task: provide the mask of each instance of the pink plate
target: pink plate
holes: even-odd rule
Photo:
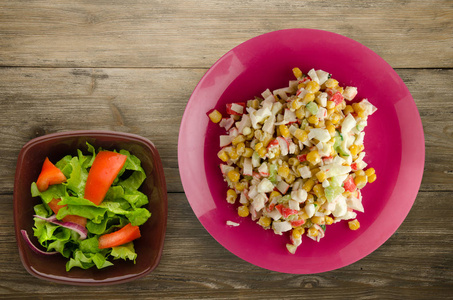
[[[392,67],[370,49],[355,41],[340,35],[325,31],[306,29],[289,29],[268,33],[251,39],[229,51],[211,67],[198,84],[188,102],[182,121],[179,134],[178,157],[181,179],[189,202],[194,212],[207,231],[223,246],[237,256],[257,266],[284,273],[307,274],[323,272],[340,268],[355,262],[369,254],[380,246],[396,231],[407,215],[415,200],[422,178],[425,154],[423,129],[418,111],[410,92]],[[358,99],[366,98],[377,107],[378,111],[369,118],[365,140],[366,162],[376,170],[378,180],[362,189],[365,213],[357,213],[362,228],[356,231],[350,231],[345,221],[327,227],[326,236],[318,243],[304,237],[303,242],[294,255],[287,252],[285,245],[289,240],[288,235],[278,236],[271,230],[265,230],[248,218],[242,218],[237,215],[236,208],[225,201],[227,186],[223,180],[218,166],[219,136],[224,130],[209,120],[206,114],[215,108],[225,114],[225,103],[245,101],[261,94],[266,88],[273,89],[287,86],[289,81],[293,79],[292,67],[299,67],[304,73],[312,68],[326,70],[342,84],[358,87]],[[225,224],[229,220],[239,223],[239,227],[230,227]]]

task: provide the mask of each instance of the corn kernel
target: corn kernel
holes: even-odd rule
[[[324,189],[321,184],[317,184],[313,187],[313,191],[318,198],[322,197],[323,195],[324,197]]]
[[[325,218],[322,216],[323,217],[319,216],[315,216],[311,218],[312,223],[319,225],[324,225],[325,223]]]
[[[353,144],[349,149],[350,152],[352,156],[356,156],[357,155],[359,151],[359,147],[357,145]]]
[[[364,149],[364,145],[362,144],[358,146],[359,148],[359,153],[363,151]]]
[[[319,121],[316,125],[315,123],[315,128],[325,128],[325,122],[323,121]]]
[[[353,113],[354,111],[354,110],[351,105],[346,105],[345,109],[343,111],[344,115],[346,115],[350,113]]]
[[[310,163],[314,165],[315,164],[319,162],[321,158],[319,154],[318,150],[314,150],[308,153],[306,158]]]
[[[331,136],[334,136],[336,129],[335,131],[335,126],[331,124],[329,125],[327,125],[326,128]]]
[[[255,146],[254,150],[257,151],[262,148],[263,148],[263,143],[259,142],[260,143],[256,143]]]
[[[258,222],[259,226],[260,225],[263,227],[269,227],[271,223],[271,218],[266,216],[261,216]]]
[[[298,108],[302,107],[303,104],[300,98],[295,98],[291,103],[291,108],[295,110],[300,109]]]
[[[318,205],[320,206],[324,204],[327,200],[328,199],[324,196],[324,192],[322,197],[321,195],[317,200]]]
[[[269,196],[269,201],[271,201],[275,198],[277,197],[281,197],[281,193],[277,191],[272,191]]]
[[[304,230],[303,228],[299,227],[295,228],[293,228],[292,233],[291,232],[293,238],[296,239],[300,239],[303,233],[302,231]]]
[[[241,134],[237,135],[234,139],[233,137],[232,143],[233,145],[237,145],[237,144],[245,142],[246,139],[244,135]]]
[[[364,187],[366,185],[367,181],[367,177],[365,176],[360,176],[360,175],[355,177],[354,181],[358,189],[360,189]]]
[[[292,71],[294,75],[297,79],[301,78],[303,74],[301,70],[297,67],[296,67],[292,69]]]
[[[300,89],[305,87],[306,85],[306,83],[302,82],[300,83],[299,83],[297,88]]]
[[[338,124],[341,118],[341,116],[337,113],[332,113],[330,117],[330,122],[331,120],[332,124]]]
[[[327,225],[329,225],[333,224],[333,220],[334,221],[332,217],[328,216],[325,216],[325,224]]]
[[[360,103],[354,103],[353,102],[352,107],[356,113],[363,112],[364,112],[365,109],[364,108]]]
[[[233,148],[228,152],[229,157],[234,160],[238,158],[239,158],[239,153],[238,155],[237,150],[235,147],[231,147]]]
[[[232,189],[228,189],[227,194],[227,195],[226,199],[228,203],[233,204],[235,203],[237,197],[237,193]]]
[[[347,106],[345,101],[343,99],[343,101],[339,103],[335,106],[335,110],[339,112],[340,111],[344,111],[346,109],[346,105]],[[345,113],[344,113],[345,115],[347,114]]]
[[[247,206],[243,205],[238,207],[238,215],[241,217],[247,217],[249,214],[249,208]]]
[[[362,170],[358,170],[354,172],[356,176],[365,176],[366,175],[364,171]]]
[[[238,154],[239,155],[243,155],[245,151],[245,146],[244,142],[239,142],[241,143],[238,143],[236,147],[236,151]]]
[[[327,88],[332,88],[330,89],[337,87],[339,83],[338,82],[338,81],[332,78],[330,78],[324,83]]]
[[[240,173],[236,170],[232,170],[227,173],[228,178],[233,182],[238,182],[240,178]]]
[[[244,191],[247,187],[248,184],[246,182],[240,181],[242,182],[237,182],[235,185],[235,189],[240,192]]]
[[[368,168],[365,172],[366,176],[368,176],[368,177],[374,174],[375,174],[375,169],[373,168]]]
[[[308,133],[304,130],[300,129],[296,129],[294,133],[294,136],[299,140],[302,142],[305,142],[308,138]]]
[[[288,160],[288,164],[291,166],[296,166],[300,164],[300,161],[295,157],[290,157]]]
[[[304,183],[302,187],[307,193],[310,192],[315,184],[314,180],[310,178],[311,179],[309,179]]]
[[[313,115],[308,118],[308,122],[311,124],[316,125],[319,123],[319,120],[317,116]]]
[[[315,174],[319,182],[322,182],[326,180],[327,179],[326,174],[324,171],[320,171]]]
[[[221,121],[222,117],[221,113],[217,110],[214,110],[208,115],[210,119],[213,123],[219,123]]]
[[[358,220],[356,219],[353,220],[348,222],[349,229],[354,230],[356,230],[360,228],[360,224]]]
[[[287,178],[289,174],[289,170],[290,171],[288,167],[286,166],[281,166],[280,168],[279,166],[278,172],[277,172],[279,176],[284,177],[282,178]]]
[[[326,108],[329,109],[334,109],[335,107],[335,102],[333,101],[329,101],[331,100],[327,101],[327,103]]]
[[[368,183],[373,183],[376,179],[377,178],[376,174],[370,174],[372,175],[368,176]]]
[[[307,93],[304,97],[302,102],[304,103],[302,104],[306,104],[305,105],[315,100],[315,95],[312,93]]]
[[[247,106],[250,107],[255,108],[253,109],[258,109],[260,105],[260,103],[258,99],[253,99],[255,100],[250,100],[247,102]]]
[[[290,136],[290,134],[289,130],[287,126],[283,124],[282,124],[277,128],[279,128],[281,135],[286,138]]]
[[[305,110],[303,105],[302,107],[298,108],[295,112],[297,118],[299,119],[303,119],[305,116]]]
[[[286,176],[285,180],[288,184],[292,184],[295,180],[296,179],[295,175],[294,175],[291,173],[289,173],[287,177]]]
[[[314,227],[310,227],[308,230],[308,235],[312,237],[317,237],[318,235],[318,230]]]
[[[223,149],[219,151],[217,155],[218,155],[218,156],[223,162],[227,162],[229,159],[229,157],[227,153],[224,149]]]
[[[320,90],[320,85],[315,81],[311,81],[306,84],[305,89],[306,90],[310,93],[314,93]],[[314,100],[313,98],[312,102]]]
[[[253,155],[253,151],[254,152],[252,148],[246,147],[243,154],[241,155],[244,157],[249,158]]]
[[[357,115],[359,118],[365,119],[367,117],[366,113],[361,111],[362,112],[358,112]]]
[[[267,153],[267,152],[266,148],[260,148],[257,152],[260,157],[263,158],[264,158]]]

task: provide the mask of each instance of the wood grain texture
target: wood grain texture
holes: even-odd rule
[[[241,43],[257,35],[276,30],[291,28],[314,28],[331,31],[347,36],[374,50],[395,68],[449,68],[453,66],[453,4],[450,0],[410,1],[288,1],[263,0],[239,1],[213,0],[207,1],[186,0],[164,1],[159,0],[137,1],[52,1],[35,0],[31,1],[4,1],[0,3],[0,66],[90,67],[197,67],[207,68],[226,52]]]
[[[0,298],[9,299],[78,299],[198,299],[202,298],[225,299],[453,299],[453,205],[453,85],[453,2],[449,0],[361,1],[213,0],[202,1],[188,0],[90,1],[0,0]],[[243,261],[218,244],[200,224],[186,199],[179,175],[177,152],[179,127],[186,104],[195,86],[211,65],[230,49],[251,38],[267,32],[288,28],[315,28],[339,33],[360,42],[374,51],[394,67],[409,89],[417,105],[423,124],[426,154],[424,176],[415,203],[402,225],[385,243],[370,255],[349,266],[326,273],[307,275],[284,274],[266,270]],[[49,133],[83,129],[101,129],[135,133],[152,140],[160,152],[168,188],[168,227],[162,260],[156,270],[144,278],[120,285],[83,288],[52,283],[34,278],[22,267],[14,238],[13,211],[13,189],[16,160],[22,146],[32,138]]]
[[[177,146],[179,127],[185,107],[194,88],[207,69],[134,69],[32,68],[0,68],[0,111],[9,117],[0,120],[0,139],[4,141],[2,151],[6,159],[0,160],[0,193],[12,192],[16,160],[21,147],[32,138],[45,134],[67,130],[98,129],[123,131],[141,135],[153,141],[160,152],[168,184],[168,192],[183,192],[179,174],[177,159]],[[426,148],[425,174],[420,190],[452,190],[453,170],[453,161],[451,157],[453,150],[453,88],[450,82],[453,75],[453,70],[431,69],[397,69],[399,74],[407,85],[419,109],[425,134]],[[14,123],[10,120],[21,120]]]
[[[400,299],[407,296],[413,299],[444,299],[449,298],[453,281],[451,246],[449,239],[453,233],[453,227],[442,219],[453,217],[451,209],[444,211],[451,200],[451,192],[421,192],[407,218],[399,229],[386,243],[364,259],[341,269],[325,273],[310,275],[284,274],[261,269],[238,258],[226,250],[211,237],[198,221],[192,211],[183,193],[169,193],[169,216],[167,234],[163,256],[160,264],[154,272],[143,278],[126,284],[104,287],[91,287],[83,288],[54,284],[31,277],[21,266],[17,252],[6,250],[16,248],[15,242],[10,237],[13,233],[12,218],[8,211],[12,210],[11,196],[0,196],[0,239],[2,243],[0,250],[0,273],[2,280],[0,284],[0,296],[11,298],[17,296],[56,299],[63,294],[70,295],[77,292],[77,297],[90,298],[94,296],[107,299],[131,298],[129,293],[134,292],[134,297],[146,297],[172,299],[205,298],[225,299],[229,298],[278,299],[283,295],[290,297],[300,296],[304,299],[319,297],[323,299],[353,298],[370,299]],[[437,204],[433,208],[430,204],[434,198]]]

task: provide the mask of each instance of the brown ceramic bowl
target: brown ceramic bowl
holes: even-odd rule
[[[23,147],[18,157],[14,189],[14,211],[15,233],[21,260],[26,270],[31,274],[39,278],[61,283],[77,285],[101,285],[121,283],[142,277],[151,272],[158,265],[162,253],[166,229],[167,213],[167,196],[166,185],[161,160],[157,150],[151,141],[139,136],[125,133],[104,131],[71,131],[46,135],[32,140]],[[151,218],[141,226],[141,238],[137,239],[134,243],[137,254],[136,264],[130,261],[114,260],[114,265],[103,269],[92,268],[85,270],[76,267],[66,273],[65,266],[67,259],[59,255],[40,255],[31,250],[20,234],[20,230],[25,229],[34,244],[40,246],[33,234],[33,207],[42,201],[39,197],[32,198],[30,190],[32,182],[36,181],[46,156],[54,163],[66,155],[76,155],[78,149],[86,150],[86,142],[90,143],[96,148],[101,147],[107,150],[117,150],[124,149],[129,151],[140,159],[147,177],[140,190],[148,196],[149,200],[147,207],[152,214]]]

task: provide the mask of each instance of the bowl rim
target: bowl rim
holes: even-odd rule
[[[152,141],[146,138],[136,134],[106,130],[71,130],[46,134],[32,139],[25,143],[21,149],[17,158],[16,169],[14,179],[13,202],[13,216],[15,231],[15,236],[21,262],[27,272],[37,278],[63,284],[83,286],[92,286],[111,285],[125,283],[145,276],[154,270],[159,264],[162,257],[166,234],[168,215],[168,202],[167,187],[161,159],[158,150]],[[21,228],[18,228],[18,196],[16,190],[21,174],[22,165],[26,158],[26,152],[34,146],[42,142],[75,137],[83,137],[96,138],[101,137],[109,138],[113,140],[118,138],[137,143],[142,145],[150,151],[153,157],[154,168],[159,175],[156,182],[156,186],[161,192],[161,201],[163,201],[162,230],[161,228],[162,239],[159,241],[157,255],[155,260],[150,262],[142,272],[132,274],[113,278],[107,278],[100,280],[91,280],[79,277],[75,278],[58,276],[47,276],[35,271],[26,257],[24,253],[26,245],[22,242]]]

